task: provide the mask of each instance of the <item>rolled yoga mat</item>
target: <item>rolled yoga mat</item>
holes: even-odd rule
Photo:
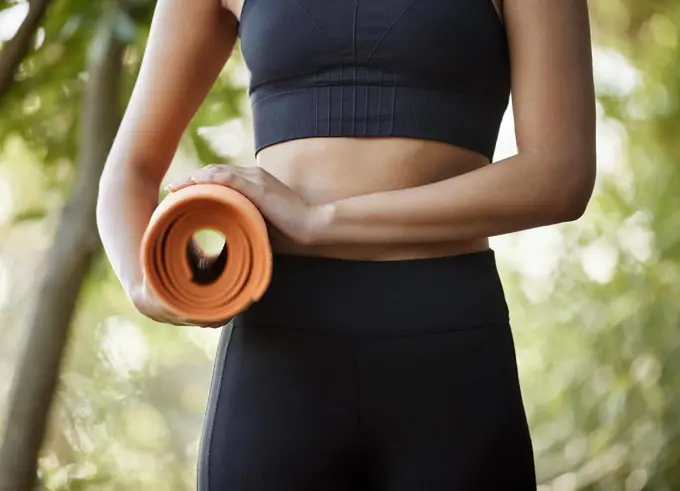
[[[272,270],[272,254],[265,221],[255,205],[240,193],[227,187],[210,184],[198,184],[170,193],[155,210],[142,240],[141,259],[147,286],[167,310],[186,320],[203,323],[219,322],[230,318],[247,308],[251,303],[260,299],[270,283]],[[225,248],[218,257],[209,258],[201,257],[201,251],[193,251],[190,245],[193,234],[204,229],[213,229],[225,237]]]

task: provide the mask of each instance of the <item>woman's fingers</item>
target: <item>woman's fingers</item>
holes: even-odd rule
[[[192,173],[177,181],[172,182],[165,187],[166,190],[173,192],[192,185],[199,184],[216,184],[229,187],[247,194],[252,194],[265,185],[268,173],[257,166],[244,167],[225,164],[211,164]]]
[[[205,183],[212,183],[224,185],[228,185],[237,178],[237,169],[232,168],[236,166],[218,165],[212,164],[197,170],[193,172],[181,179],[168,184],[165,189],[171,191],[175,191],[191,185]]]

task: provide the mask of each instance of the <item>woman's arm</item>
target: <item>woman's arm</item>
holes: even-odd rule
[[[595,176],[595,105],[589,25],[586,0],[505,0],[503,8],[510,46],[513,102],[518,151],[517,155],[467,174],[422,187],[353,197],[330,204],[315,212],[315,218],[309,222],[312,229],[301,235],[313,243],[342,243],[455,241],[498,235],[576,219],[583,214],[593,189]]]
[[[216,183],[237,189],[253,201],[268,220],[282,233],[300,244],[427,242],[457,241],[498,235],[576,219],[583,214],[593,189],[595,176],[595,102],[588,14],[586,0],[505,0],[503,9],[510,47],[513,101],[518,150],[518,155],[454,178],[419,187],[353,197],[315,207],[306,203],[292,190],[259,167],[243,168],[226,165],[208,166],[167,187],[172,191],[198,183]]]
[[[127,109],[109,155],[100,183],[97,217],[98,227],[104,247],[115,272],[128,294],[141,285],[142,277],[139,255],[141,240],[152,213],[158,203],[159,187],[179,144],[180,138],[219,74],[232,50],[236,39],[237,19],[223,7],[220,0],[158,0],[141,68]]]

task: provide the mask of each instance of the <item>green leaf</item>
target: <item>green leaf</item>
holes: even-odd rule
[[[44,219],[47,215],[47,211],[43,208],[32,208],[15,214],[12,220],[13,225],[17,225],[22,224],[28,222],[36,221]]]

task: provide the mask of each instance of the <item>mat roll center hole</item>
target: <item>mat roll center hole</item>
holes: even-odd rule
[[[227,256],[227,248],[225,239],[223,235],[216,231],[211,229],[203,229],[196,232],[187,245],[187,260],[192,271],[192,281],[199,284],[210,284],[217,280],[224,270],[226,266]]]

